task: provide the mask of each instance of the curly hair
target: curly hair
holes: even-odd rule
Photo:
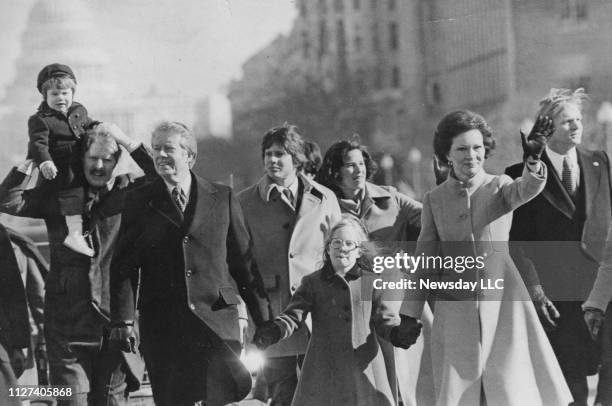
[[[585,101],[587,101],[589,97],[583,88],[579,88],[573,91],[569,89],[561,88],[551,88],[547,96],[544,97],[539,103],[539,109],[536,118],[539,116],[546,116],[553,118],[561,112],[565,104],[572,104],[576,106],[581,110]]]
[[[366,179],[370,180],[377,170],[377,166],[375,162],[371,157],[365,146],[361,145],[359,139],[356,137],[351,140],[343,140],[335,143],[327,150],[323,159],[323,163],[316,177],[316,181],[332,190],[339,198],[343,196],[340,188],[341,178],[340,170],[344,164],[344,161],[348,153],[353,150],[357,150],[361,151],[366,168]]]
[[[460,110],[449,113],[443,117],[438,124],[434,135],[433,146],[436,157],[442,162],[448,162],[447,154],[449,154],[452,144],[454,138],[463,133],[474,129],[479,130],[483,137],[483,142],[485,150],[485,159],[490,156],[495,147],[495,141],[492,134],[492,130],[481,115],[467,110]]]

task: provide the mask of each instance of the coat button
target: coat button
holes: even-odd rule
[[[190,269],[189,268],[186,272],[186,276],[188,277],[192,276],[192,270]]]
[[[289,229],[291,225],[289,224],[291,223],[285,223],[283,226],[284,229]]]
[[[183,243],[186,244],[187,244],[189,240],[189,236],[185,236],[183,239]]]
[[[459,218],[461,220],[466,220],[468,216],[468,214],[464,213],[460,215]]]
[[[75,129],[78,127],[75,125],[73,125],[72,128]]]
[[[195,310],[195,305],[192,303],[190,303],[189,306],[191,310]]]
[[[459,193],[459,196],[463,197],[467,196],[467,192],[465,190],[461,190]]]

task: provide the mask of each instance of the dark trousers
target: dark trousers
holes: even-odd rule
[[[265,402],[267,399],[271,399],[271,406],[290,406],[297,386],[298,381],[297,372],[303,363],[304,355],[296,355],[292,356],[267,358],[261,372],[261,376],[258,376],[258,383],[260,379],[264,382],[265,390],[265,395],[259,394],[259,399]]]
[[[67,288],[72,289],[67,293],[59,294],[48,292],[45,299],[45,334],[49,364],[51,385],[70,386],[75,394],[71,398],[58,400],[58,406],[108,406],[127,405],[128,395],[126,382],[128,367],[121,352],[109,350],[105,340],[104,320],[92,307],[89,299],[83,299],[78,295],[84,295],[81,282],[72,278]],[[80,277],[87,278],[87,273],[82,269],[78,269]]]
[[[144,357],[151,384],[156,406],[175,406],[192,405],[196,402],[205,400],[207,406],[220,406],[228,402],[218,400],[231,398],[236,389],[227,383],[233,381],[219,349],[223,344],[208,331],[203,322],[187,309],[183,303],[152,304],[141,311],[141,352]],[[239,353],[241,345],[236,341],[236,348],[231,348]]]
[[[601,358],[601,344],[591,339],[584,320],[580,302],[554,302],[561,316],[557,321],[558,328],[547,332],[550,342],[570,390],[574,399],[573,406],[587,406],[588,390],[587,376],[593,375],[597,373]]]
[[[108,350],[106,344],[102,345],[98,343],[72,343],[57,339],[56,334],[46,326],[45,331],[49,359],[50,375],[50,383],[53,385],[70,386],[75,394],[68,399],[58,399],[57,406],[120,406],[127,405],[129,396],[126,383],[127,367],[121,352]]]
[[[600,403],[604,406],[612,406],[612,307],[610,306],[606,312],[606,317],[604,322],[603,329],[600,333],[601,349],[602,349],[601,366],[599,372],[599,377],[596,396],[595,403]]]

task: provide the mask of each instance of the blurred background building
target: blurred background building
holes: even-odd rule
[[[495,130],[499,148],[487,164],[491,171],[500,173],[506,165],[520,160],[519,126],[530,128],[539,101],[551,87],[585,87],[592,97],[585,113],[585,145],[590,148],[605,148],[612,118],[612,105],[603,103],[612,97],[612,43],[612,3],[603,0],[300,0],[295,3],[299,13],[290,33],[279,37],[244,63],[242,78],[231,83],[228,95],[232,106],[233,132],[236,139],[255,147],[266,129],[284,121],[296,122],[307,136],[319,142],[323,149],[334,141],[358,133],[376,156],[386,158],[380,180],[407,184],[419,198],[434,183],[431,169],[432,139],[436,123],[446,112],[462,108],[472,109],[484,115]],[[252,172],[246,171],[240,175],[249,183],[254,181]]]
[[[7,59],[16,72],[0,90],[0,144],[0,172],[4,173],[26,155],[27,117],[34,112],[41,99],[34,86],[37,73],[46,63],[63,62],[73,67],[78,79],[76,99],[86,105],[94,118],[114,121],[134,137],[147,141],[151,129],[161,118],[181,121],[192,127],[200,140],[199,157],[195,170],[208,177],[241,188],[255,182],[263,173],[259,143],[265,131],[286,121],[297,124],[306,136],[320,143],[323,150],[335,141],[358,133],[381,165],[376,181],[396,184],[418,197],[433,185],[431,166],[433,130],[440,117],[453,109],[468,108],[483,114],[494,128],[499,148],[488,162],[488,169],[497,173],[520,158],[518,127],[529,129],[540,98],[552,87],[585,87],[592,97],[585,111],[585,145],[591,149],[612,149],[612,2],[599,0],[299,0],[292,2],[281,0],[255,4],[249,0],[184,0],[178,8],[171,0],[84,1],[80,0],[5,0],[0,9],[11,16],[10,4],[29,7],[14,59]]]

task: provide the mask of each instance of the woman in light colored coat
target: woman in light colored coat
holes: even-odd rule
[[[438,125],[434,140],[434,147],[437,159],[450,165],[450,175],[446,181],[425,195],[421,229],[416,254],[450,256],[457,265],[461,256],[479,258],[485,266],[472,265],[471,269],[450,268],[438,270],[418,269],[422,279],[453,281],[474,281],[479,284],[475,289],[433,290],[407,291],[408,303],[417,318],[426,298],[436,298],[431,347],[437,406],[476,405],[513,406],[526,405],[562,405],[570,403],[572,399],[558,364],[519,274],[510,256],[507,243],[513,210],[533,198],[544,188],[547,168],[538,161],[551,131],[549,119],[539,119],[527,141],[523,136],[527,164],[522,176],[514,181],[506,175],[496,176],[485,173],[482,166],[487,154],[494,144],[490,129],[482,117],[469,111],[456,111],[445,116]]]

